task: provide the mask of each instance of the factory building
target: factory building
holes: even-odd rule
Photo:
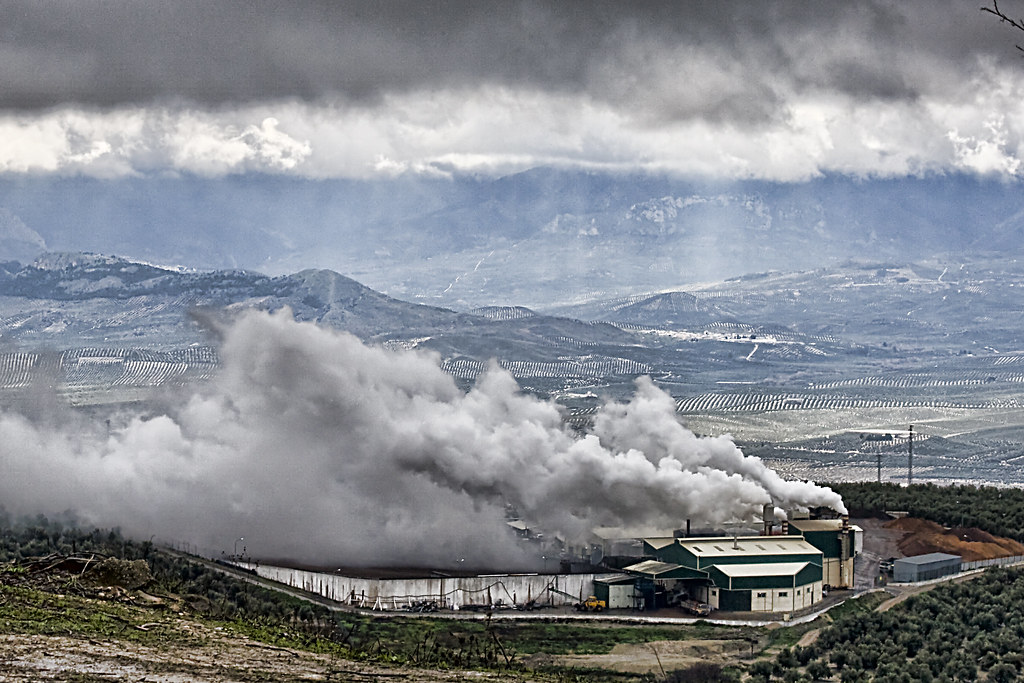
[[[852,588],[854,584],[854,559],[863,549],[863,531],[855,525],[850,525],[847,516],[840,519],[796,519],[788,522],[789,534],[802,536],[809,544],[823,552],[823,584],[828,587],[843,588]]]
[[[636,575],[653,587],[654,605],[660,606],[657,596],[659,586],[666,597],[666,605],[671,602],[670,596],[685,595],[714,609],[733,611],[789,612],[813,606],[823,598],[823,552],[800,536],[753,536],[739,537],[657,538],[644,540],[645,553],[657,559],[655,563],[641,563],[625,568],[624,572]]]
[[[893,566],[893,581],[898,582],[916,582],[934,579],[949,575],[960,573],[962,566],[962,560],[961,556],[937,552],[894,560]]]

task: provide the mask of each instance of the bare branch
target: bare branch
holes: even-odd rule
[[[981,7],[980,10],[994,15],[1000,19],[1000,23],[1008,23],[1014,28],[1021,31],[1024,31],[1024,19],[1016,20],[1010,17],[998,8],[998,0],[992,0],[992,7]],[[1024,47],[1018,44],[1016,46],[1018,50],[1024,52]]]

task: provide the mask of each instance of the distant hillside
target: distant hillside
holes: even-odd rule
[[[96,182],[83,178],[36,178],[0,184],[0,258],[25,260],[43,249],[116,253],[155,263],[184,264],[210,270],[252,269],[278,276],[311,267],[345,273],[372,288],[395,297],[462,310],[494,305],[523,305],[538,310],[598,298],[611,299],[767,271],[813,270],[850,261],[918,263],[938,258],[969,260],[998,254],[1020,256],[1024,243],[1024,212],[1020,210],[1021,183],[957,175],[898,179],[824,177],[802,183],[700,182],[676,177],[585,172],[539,168],[493,180],[473,177],[303,181],[281,177],[234,179],[132,178],[106,182],[100,201]]]
[[[627,379],[651,371],[651,366],[622,355],[637,342],[633,335],[611,325],[535,314],[527,309],[488,309],[477,315],[396,300],[329,270],[306,270],[292,275],[272,277],[251,271],[202,271],[158,266],[122,258],[84,253],[49,253],[27,266],[10,262],[0,265],[0,339],[13,353],[0,357],[0,388],[28,388],[55,352],[60,383],[78,392],[153,386],[209,376],[216,362],[215,343],[191,313],[201,309],[209,315],[226,316],[246,308],[276,310],[288,307],[297,320],[312,321],[351,333],[370,343],[436,351],[454,376],[469,383],[484,371],[491,360],[496,358],[527,385],[543,392],[552,387],[599,382],[620,375]],[[206,356],[179,357],[186,349],[210,349]]]
[[[1024,344],[1019,325],[1024,268],[1012,257],[955,261],[850,263],[804,271],[761,273],[674,290],[603,299],[554,309],[555,316],[516,304],[487,306],[468,313],[401,301],[332,271],[310,270],[275,277],[244,270],[204,271],[80,253],[51,253],[28,266],[0,262],[0,401],[17,400],[43,411],[52,389],[76,406],[150,400],[166,387],[207,380],[218,371],[217,340],[205,332],[193,312],[222,317],[247,308],[292,310],[296,318],[352,332],[371,345],[433,352],[440,366],[467,388],[495,361],[512,373],[524,391],[559,400],[572,426],[585,428],[600,403],[630,397],[637,376],[647,375],[673,396],[684,423],[701,434],[731,434],[786,474],[803,478],[876,476],[876,457],[884,455],[883,477],[898,477],[898,440],[882,443],[858,438],[864,430],[897,431],[916,424],[915,463],[929,480],[1024,482],[1018,446],[1024,433],[1020,393],[1024,377]]]

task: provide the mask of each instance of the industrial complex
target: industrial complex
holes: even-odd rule
[[[638,538],[632,545],[616,541],[619,547],[638,548],[633,558],[603,556],[601,565],[584,572],[573,572],[567,562],[560,573],[455,576],[433,571],[430,576],[396,579],[356,577],[333,573],[255,565],[248,566],[262,576],[359,607],[386,610],[429,604],[441,609],[467,610],[498,607],[532,609],[573,605],[590,611],[619,610],[645,610],[675,607],[702,617],[716,611],[767,613],[791,613],[816,606],[831,589],[854,588],[854,562],[863,545],[862,531],[845,517],[834,519],[796,519],[776,525],[766,509],[764,528],[752,535],[700,535],[679,531],[672,535]]]

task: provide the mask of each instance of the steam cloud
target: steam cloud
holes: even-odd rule
[[[0,452],[7,473],[0,481],[0,502],[10,513],[56,513],[70,509],[89,524],[119,527],[138,538],[188,541],[208,552],[229,551],[240,537],[254,556],[346,565],[387,563],[449,565],[464,559],[475,564],[526,566],[528,560],[504,523],[504,504],[511,503],[540,528],[575,540],[595,526],[658,525],[677,528],[684,518],[714,524],[752,518],[769,501],[789,510],[821,505],[844,511],[839,495],[811,483],[784,481],[757,458],[745,456],[728,438],[698,438],[677,422],[672,399],[644,377],[629,403],[605,405],[596,416],[594,433],[581,438],[564,429],[557,405],[520,393],[512,376],[494,365],[468,393],[459,389],[431,355],[367,347],[353,336],[294,321],[288,311],[271,314],[249,311],[222,330],[222,371],[213,383],[154,414],[123,413],[102,426],[71,415],[56,424],[9,410],[0,415]]]

